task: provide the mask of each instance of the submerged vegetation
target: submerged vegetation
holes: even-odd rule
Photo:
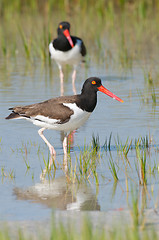
[[[9,172],[5,170],[5,167],[1,167],[1,172],[0,176],[3,183],[3,180],[7,178],[11,180],[14,180],[15,176],[14,170],[10,170]]]
[[[122,228],[122,232],[120,225],[115,225],[102,230],[95,229],[89,220],[83,220],[82,226],[80,230],[81,234],[79,239],[123,239],[127,239],[130,233],[131,235],[131,239],[149,239],[149,235],[153,235],[153,239],[158,239],[158,233],[153,229],[149,228],[148,231],[145,224],[147,220],[145,210],[150,202],[153,204],[154,212],[158,207],[158,201],[154,193],[153,176],[155,180],[158,175],[158,163],[154,161],[154,165],[150,160],[151,151],[156,151],[150,137],[147,136],[136,139],[127,139],[125,143],[123,143],[118,135],[114,140],[115,144],[114,146],[110,139],[114,139],[112,132],[109,136],[109,152],[105,146],[105,144],[101,146],[99,136],[92,135],[92,143],[89,145],[85,145],[82,150],[79,148],[76,158],[72,159],[71,150],[69,154],[68,163],[68,171],[64,172],[68,186],[81,184],[85,183],[91,185],[95,182],[97,194],[99,190],[99,186],[107,183],[107,185],[114,181],[112,198],[115,197],[117,186],[121,191],[123,196],[125,192],[125,198],[127,202],[128,209],[126,217],[129,212],[129,220],[131,223],[129,227],[125,224]],[[51,224],[50,239],[62,239],[70,239],[70,233],[71,235],[71,239],[78,239],[77,233],[74,229],[67,225],[67,229],[63,223],[59,224],[60,225]],[[39,151],[40,145],[29,142],[25,145],[23,142],[19,152],[20,151],[28,172],[32,171],[32,167],[29,163],[29,156],[33,148]],[[59,161],[57,168],[52,167],[52,169],[47,171],[46,177],[52,176],[48,184],[51,185],[56,179],[56,172],[61,165]],[[15,178],[13,170],[8,174],[3,166],[1,169],[1,178]],[[0,235],[4,238],[10,239],[10,232],[8,228],[4,231],[0,231]],[[18,238],[23,239],[28,239],[25,235],[27,233],[20,230],[16,233]],[[43,239],[48,239],[48,234],[46,237],[44,233],[39,232],[38,238]],[[45,167],[48,165],[43,154],[43,150],[41,148],[40,152],[42,155]],[[72,202],[74,197],[75,198],[77,190],[72,190]],[[66,187],[65,199],[67,197],[68,187]],[[30,172],[33,179],[34,172]],[[121,209],[120,211],[124,213],[125,209]],[[29,197],[32,193],[28,191]],[[24,158],[24,153],[28,158]],[[44,184],[46,184],[46,182],[43,178]],[[31,235],[29,239],[33,239]]]
[[[130,139],[130,141],[128,137],[125,143],[121,140],[119,136],[115,137],[114,138],[115,145],[111,144],[112,132],[108,138],[109,140],[107,144],[107,138],[104,144],[105,145],[101,145],[99,136],[92,136],[92,143],[88,145],[84,144],[84,148],[81,149],[79,148],[76,153],[69,150],[67,170],[63,168],[63,164],[62,159],[57,161],[56,158],[50,170],[48,166],[49,162],[49,152],[47,157],[45,157],[44,150],[37,144],[30,142],[26,144],[22,143],[22,147],[15,150],[11,149],[13,153],[19,151],[21,152],[24,163],[26,167],[26,171],[33,170],[29,160],[31,152],[37,149],[38,157],[40,161],[41,169],[45,168],[45,172],[50,175],[53,170],[53,176],[55,176],[58,169],[63,169],[68,183],[76,183],[80,184],[84,182],[87,183],[94,183],[98,186],[102,183],[101,176],[105,179],[107,175],[112,176],[114,181],[117,182],[122,178],[129,179],[130,184],[134,183],[139,186],[142,185],[146,187],[149,181],[149,176],[152,177],[151,174],[158,173],[158,166],[157,160],[151,161],[150,160],[152,152],[156,155],[158,151],[153,146],[152,140],[150,136],[140,137],[136,139]],[[4,166],[1,170],[2,176],[8,176],[5,173]],[[8,175],[13,177],[13,171]],[[107,171],[105,172],[103,166],[106,166]],[[132,159],[132,155],[137,156]],[[110,174],[108,174],[108,169],[110,170]],[[76,157],[72,157],[75,153]],[[42,163],[41,160],[41,156],[42,158]]]
[[[84,146],[84,151],[80,151],[80,153],[78,157],[76,157],[76,161],[75,164],[72,164],[72,162],[71,157],[68,161],[68,170],[66,174],[68,181],[71,182],[75,183],[77,181],[79,184],[83,182],[89,182],[92,180],[90,179],[95,179],[95,182],[97,186],[99,183],[97,169],[98,162],[100,158],[100,153],[99,155],[96,151],[96,145],[93,149],[92,146]]]

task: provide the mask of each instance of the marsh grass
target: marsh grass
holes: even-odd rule
[[[91,182],[92,180],[95,181],[96,185],[100,184],[99,183],[97,170],[97,166],[99,163],[100,156],[100,152],[97,153],[96,148],[93,148],[92,145],[87,146],[85,145],[84,144],[84,149],[82,152],[80,149],[80,153],[78,157],[76,155],[76,159],[74,165],[72,162],[71,158],[68,159],[68,166],[67,179],[71,182],[75,183],[76,182],[80,183],[85,182]]]
[[[147,140],[140,139],[142,140],[144,144],[144,148],[142,150],[140,146],[140,142],[139,140],[137,141],[135,146],[136,150],[136,153],[138,161],[138,165],[136,166],[138,174],[139,179],[139,183],[142,185],[146,185],[147,184],[147,180],[146,173],[147,172],[146,168],[147,156],[146,157]]]
[[[59,164],[57,160],[53,158],[52,160],[52,164],[51,167],[49,166],[50,160],[50,152],[48,152],[47,160],[45,157],[43,152],[41,152],[43,160],[44,166],[44,170],[42,166],[41,167],[42,173],[44,178],[45,175],[49,175],[53,172],[51,171],[55,172],[57,168],[58,165],[59,167]]]
[[[30,169],[30,165],[28,159],[28,152],[27,147],[24,143],[23,145],[24,151],[23,157],[25,164],[27,168],[28,171]],[[21,151],[23,154],[22,148]]]
[[[90,146],[84,146],[84,151],[82,152],[80,152],[79,161],[79,165],[78,165],[80,176],[86,180],[89,180],[90,178],[94,178],[97,185],[98,185],[99,181],[98,182],[97,166],[99,162],[100,154],[99,152],[97,155],[96,148],[92,148],[91,144]]]
[[[1,23],[0,34],[0,55],[6,56],[8,60],[11,57],[17,57],[25,55],[26,61],[34,61],[35,58],[39,58],[43,62],[49,63],[50,67],[50,60],[48,48],[49,42],[56,37],[56,29],[59,22],[65,19],[71,22],[72,25],[71,30],[72,34],[82,37],[88,50],[88,59],[92,59],[96,62],[101,63],[106,66],[111,65],[118,68],[131,69],[136,61],[150,58],[155,59],[158,54],[156,46],[158,46],[158,31],[156,31],[159,21],[157,13],[158,5],[154,0],[152,5],[150,1],[144,0],[139,1],[133,1],[129,2],[125,1],[120,5],[118,0],[110,1],[101,1],[92,4],[92,0],[86,1],[78,1],[74,2],[68,1],[57,3],[53,0],[47,1],[34,1],[36,4],[30,4],[29,1],[19,1],[16,5],[14,1],[8,0],[7,3],[3,0],[3,7],[0,12]],[[80,24],[82,18],[83,26],[82,28]],[[95,15],[98,20],[97,22],[94,17]],[[145,1],[147,6],[145,9],[145,6]],[[149,37],[153,35],[153,39]],[[139,4],[142,1],[144,4]],[[12,25],[10,23],[12,19]]]
[[[159,5],[157,0],[151,1],[146,0],[136,1],[125,1],[121,0],[107,1],[97,1],[92,4],[92,0],[86,1],[56,1],[52,0],[48,1],[32,1],[2,0],[0,4],[0,18],[1,22],[0,33],[0,57],[5,57],[6,65],[9,63],[11,57],[18,61],[22,55],[29,62],[33,62],[35,58],[40,58],[41,61],[48,62],[51,70],[51,62],[48,51],[48,44],[56,35],[56,30],[58,22],[64,19],[69,20],[72,25],[71,31],[73,35],[79,36],[83,38],[88,50],[86,65],[88,66],[90,61],[101,63],[104,69],[111,65],[114,68],[124,69],[131,68],[140,61],[151,58],[152,62],[155,62],[159,55],[158,49],[158,31],[159,19],[158,15]],[[62,224],[57,227],[52,223],[51,235],[49,239],[104,239],[130,239],[134,240],[139,239],[158,239],[157,233],[153,230],[146,231],[141,234],[139,227],[144,221],[143,213],[139,206],[138,192],[132,189],[131,198],[132,202],[131,209],[134,228],[128,227],[122,233],[120,226],[111,230],[106,232],[102,230],[96,232],[92,225],[85,221],[80,235],[75,229],[66,227]],[[141,138],[133,140],[128,139],[123,143],[118,136],[115,147],[112,144],[112,132],[109,137],[105,142],[103,146],[106,152],[112,150],[117,151],[118,162],[121,159],[129,160],[129,153],[134,150],[136,154],[135,159],[131,165],[136,161],[136,168],[138,179],[131,179],[128,169],[130,165],[126,165],[125,175],[126,183],[130,179],[135,182],[137,188],[141,185],[144,187],[149,184],[148,179],[148,149],[150,145],[148,138]],[[75,183],[89,182],[94,181],[96,185],[100,185],[100,173],[98,167],[100,164],[101,150],[99,138],[94,136],[92,145],[84,147],[76,158],[74,163],[68,158],[68,182]],[[150,90],[149,94],[140,92],[142,102],[156,104],[157,98],[155,91],[155,82],[152,72],[148,71],[144,76]],[[122,166],[115,161],[111,156],[108,161],[109,166],[109,170],[114,180],[114,193],[121,178],[121,172]],[[5,167],[1,167],[1,177],[13,179],[15,175],[13,170],[6,171]],[[23,155],[25,164],[28,170],[31,164],[28,161],[29,148],[26,145],[21,152]],[[41,150],[38,146],[38,153],[43,155],[43,162],[50,175],[48,167],[49,161],[49,154],[46,160]],[[158,176],[159,168],[158,163],[155,162],[151,172],[154,173],[154,177]],[[11,239],[7,229],[5,233],[0,231],[0,239]],[[28,239],[22,231],[17,232],[17,239]],[[43,234],[37,239],[48,239]],[[131,167],[131,173],[135,175],[134,171]],[[104,172],[104,178],[107,173]],[[34,178],[34,172],[31,177]],[[38,4],[45,4],[40,6]]]
[[[131,183],[135,184],[138,186],[142,186],[146,187],[149,181],[153,181],[150,179],[150,175],[155,178],[156,175],[158,171],[158,165],[156,161],[152,159],[153,164],[152,162],[151,164],[151,151],[155,151],[152,144],[151,136],[146,135],[145,137],[140,137],[136,139],[131,139],[130,141],[128,137],[125,142],[122,143],[118,135],[117,134],[117,138],[113,139],[115,140],[115,148],[113,147],[111,146],[112,151],[109,152],[109,157],[107,151],[106,154],[106,158],[108,158],[108,167],[112,176],[115,182],[116,181],[121,181],[119,180],[124,173],[124,177],[127,191],[129,191],[129,187]],[[117,152],[114,158],[114,148]],[[135,153],[136,157],[132,159],[132,157]]]
[[[146,92],[138,91],[138,93],[140,98],[144,104],[148,104],[151,103],[153,107],[156,106],[157,101],[156,92],[155,94],[155,89],[153,86],[152,88],[149,92],[149,90],[144,91]]]
[[[113,20],[114,13],[118,11],[117,10],[122,12],[134,9],[134,14],[137,15],[140,20],[145,19],[149,13],[150,14],[153,10],[156,12],[158,8],[158,4],[157,0],[154,0],[153,2],[146,0],[136,1],[138,0],[131,1],[130,3],[126,1],[120,0],[105,1],[99,0],[100,1],[94,3],[92,0],[89,0],[85,2],[78,0],[75,2],[68,1],[64,2],[60,0],[57,2],[53,0],[50,0],[45,2],[36,0],[32,2],[32,1],[26,1],[7,0],[9,1],[2,0],[1,3],[3,7],[0,12],[1,16],[1,17],[10,16],[16,11],[20,14],[21,13],[22,14],[30,11],[32,14],[38,12],[42,14],[46,14],[50,15],[52,13],[52,9],[56,8],[57,9],[62,11],[64,9],[69,15],[73,7],[76,12],[77,12],[80,8],[81,12],[85,12],[94,4],[93,6],[96,11],[97,15],[97,16],[102,18],[105,14],[105,11],[108,11],[109,15],[112,19]]]
[[[139,90],[137,91],[138,93],[138,95],[142,102],[142,103],[147,104],[149,103],[149,98],[148,94],[144,92],[143,94],[143,91]]]
[[[140,191],[133,187],[132,185],[131,187],[131,197],[130,212],[132,220],[133,226],[133,228],[137,230],[140,226],[142,230],[143,229],[145,228],[145,224],[146,218],[144,212],[145,207],[146,209],[146,197],[147,195],[146,190],[147,192],[146,188],[142,187],[144,188],[141,190],[142,193],[140,195]],[[142,196],[141,198],[140,200],[140,196]]]
[[[66,223],[60,222],[57,224],[53,216],[50,229],[47,234],[41,227],[35,235],[35,232],[31,233],[26,230],[19,228],[15,228],[18,229],[14,231],[14,235],[16,239],[25,240],[39,239],[42,240],[49,239],[54,240],[56,239],[61,240],[65,239],[66,240],[97,240],[95,239],[104,240],[125,240],[129,239],[136,240],[148,240],[152,238],[153,240],[157,240],[158,236],[157,231],[152,228],[147,229],[143,230],[137,227],[132,227],[127,224],[124,225],[120,223],[111,225],[111,227],[105,227],[102,223],[99,227],[95,227],[90,218],[86,217],[82,219],[82,223],[78,225],[71,221]],[[13,234],[11,229],[6,225],[0,232],[0,239],[11,240]]]
[[[107,137],[103,146],[105,151],[109,151],[107,150],[111,151],[111,141],[112,137],[112,133],[111,131],[109,138],[109,140],[107,140]]]
[[[19,25],[18,26],[19,34],[21,38],[25,52],[27,58],[30,59],[31,53],[31,46],[32,40],[30,39],[27,40],[27,39],[24,32],[23,28]]]
[[[131,139],[127,138],[125,142],[121,141],[120,137],[118,135],[114,138],[115,146],[111,145],[112,132],[107,140],[107,137],[103,146],[100,145],[99,136],[92,135],[92,143],[88,145],[84,144],[84,148],[79,150],[75,158],[72,159],[71,146],[71,142],[68,146],[68,167],[67,176],[68,182],[74,183],[91,182],[93,181],[96,185],[100,185],[99,179],[101,174],[105,179],[106,175],[103,171],[103,165],[107,164],[106,169],[110,169],[109,170],[115,182],[120,180],[121,174],[119,173],[124,173],[125,178],[127,183],[126,189],[128,189],[128,181],[136,182],[136,180],[132,178],[132,174],[137,174],[138,180],[139,185],[147,185],[148,181],[148,176],[155,177],[158,172],[158,164],[156,160],[152,161],[152,165],[150,162],[150,153],[152,143],[151,138],[147,135],[144,137],[140,137],[136,139]],[[59,163],[56,158],[49,170],[49,164],[50,158],[49,150],[46,158],[43,151],[37,143],[27,142],[26,144],[22,142],[22,147],[13,151],[13,154],[16,150],[22,153],[25,165],[26,165],[27,171],[31,169],[30,163],[28,159],[28,154],[30,154],[33,149],[31,149],[35,147],[40,160],[42,154],[41,171],[45,168],[45,172],[51,174],[52,170],[56,170],[58,168],[63,169],[63,160],[61,159]],[[129,157],[129,152],[131,158],[132,152],[137,156],[132,162]],[[114,151],[116,151],[115,158],[114,157]],[[157,155],[157,149],[156,152]]]
[[[127,191],[129,191],[130,182],[139,186],[146,186],[150,179],[150,175],[155,178],[155,177],[158,172],[158,164],[154,159],[152,168],[151,166],[150,159],[150,151],[153,150],[151,141],[147,134],[145,137],[140,137],[136,139],[131,139],[127,138],[125,142],[122,143],[118,135],[115,141],[115,146],[110,145],[110,151],[108,152],[104,150],[108,148],[108,143],[105,143],[105,146],[101,147],[99,141],[99,137],[92,135],[92,143],[89,145],[84,145],[84,149],[77,155],[75,160],[76,161],[72,162],[71,156],[68,162],[68,176],[69,181],[74,183],[76,182],[80,183],[85,182],[90,182],[93,180],[95,184],[100,185],[100,176],[104,179],[106,178],[106,174],[104,173],[103,166],[105,166],[110,172],[113,178],[114,182],[120,182],[120,178],[124,177]],[[117,152],[114,158],[114,151],[118,151]],[[136,157],[132,159],[132,155],[135,155]],[[109,140],[111,139],[112,133],[109,138]],[[95,149],[100,149],[98,151]]]
[[[117,136],[117,140],[115,140],[115,142],[116,148],[118,153],[122,155],[127,159],[129,151],[132,147],[132,138],[129,143],[129,138],[128,136],[125,144],[123,144],[120,138],[118,137],[120,136]]]
[[[145,87],[144,91],[138,91],[138,94],[143,103],[147,104],[152,103],[153,108],[155,105],[156,107],[157,100],[157,96],[155,90],[155,86],[157,85],[157,81],[158,77],[157,74],[158,74],[155,69],[154,69],[153,73],[152,70],[143,70],[143,73],[146,87]]]
[[[133,141],[133,139],[132,138],[129,143],[129,139],[128,137],[126,141],[123,145],[122,143],[119,137],[120,136],[117,136],[117,140],[115,140],[116,147],[118,155],[125,159],[126,159],[125,172],[126,180],[128,176],[130,180],[131,179],[127,171],[129,166],[131,170],[132,173],[133,169],[133,165],[135,165],[135,169],[136,169],[139,181],[139,184],[144,185],[148,184],[147,183],[147,173],[148,171],[147,158],[149,154],[149,151],[148,151],[151,145],[151,144],[147,135],[145,136],[147,137],[141,137]],[[129,159],[128,154],[131,150],[133,151],[135,150],[136,155],[136,159],[133,164],[131,160],[131,165]]]
[[[42,155],[43,161],[46,171],[49,171],[49,151],[48,154],[47,160],[45,157],[42,151]],[[43,170],[42,166],[41,169],[42,170]]]
[[[98,135],[95,137],[93,133],[92,139],[92,143],[93,149],[94,149],[98,152],[100,148],[100,144],[99,135]]]
[[[2,52],[4,57],[8,56],[7,55],[7,40],[6,42],[5,37],[3,31],[1,30],[0,34],[1,38],[1,40],[0,38]]]
[[[156,105],[156,96],[155,89],[154,86],[151,94],[153,105]]]
[[[147,176],[150,175],[155,177],[158,171],[158,163],[154,160],[152,168],[150,162],[148,165],[149,153],[149,149],[151,149],[151,142],[147,134],[145,137],[140,137],[136,139],[131,139],[127,138],[125,142],[121,141],[120,137],[118,135],[114,138],[115,146],[111,146],[112,133],[111,133],[107,142],[107,138],[102,148],[100,145],[99,136],[93,135],[91,144],[89,145],[84,144],[84,148],[82,149],[79,148],[79,152],[73,161],[71,151],[71,142],[68,146],[68,170],[66,175],[68,182],[73,183],[79,182],[77,183],[87,182],[89,183],[93,181],[97,186],[101,183],[99,181],[100,171],[102,171],[102,175],[105,179],[105,173],[103,173],[103,169],[99,170],[103,165],[101,164],[107,164],[106,168],[108,168],[115,182],[119,181],[121,176],[120,172],[124,173],[125,178],[127,187],[126,186],[127,191],[129,189],[128,184],[129,181],[133,183],[137,181],[131,177],[132,174],[137,174],[138,180],[139,185],[146,185],[148,180]],[[53,162],[53,164],[49,170],[49,164],[50,158],[49,151],[46,159],[44,153],[41,149],[36,143],[29,142],[26,144],[22,143],[20,150],[23,155],[24,162],[28,171],[31,168],[28,159],[28,155],[31,151],[32,147],[36,147],[37,149],[38,156],[42,155],[43,160],[41,164],[41,169],[45,168],[45,173],[51,174],[52,170],[56,170],[58,168],[63,169],[62,165],[63,161],[58,162],[57,159]],[[129,152],[131,157],[131,151],[135,152],[136,158],[132,161],[129,157]],[[115,155],[117,159],[114,159],[114,151],[118,151]]]
[[[109,170],[114,181],[112,189],[112,198],[116,198],[117,186],[121,187],[122,194],[126,193],[128,201],[128,205],[130,212],[132,223],[131,228],[127,229],[128,233],[134,234],[132,239],[142,239],[141,236],[143,234],[146,240],[145,223],[146,221],[144,211],[147,207],[147,198],[151,200],[157,209],[158,201],[154,195],[153,184],[150,191],[149,183],[151,186],[151,182],[149,182],[148,173],[149,170],[148,165],[148,158],[151,148],[151,144],[149,139],[147,135],[144,137],[140,137],[137,139],[131,139],[127,138],[125,142],[121,143],[119,136],[117,136],[116,145],[116,149],[110,145],[110,147],[113,151],[105,152],[103,148],[104,155],[102,153],[102,149],[100,146],[99,139],[93,135],[92,139],[98,139],[96,144],[91,143],[90,145],[84,144],[84,148],[82,149],[79,148],[79,153],[76,157],[74,162],[71,158],[71,153],[68,159],[68,170],[66,174],[67,184],[80,184],[84,183],[89,184],[93,182],[95,186],[99,187],[101,183],[101,173],[99,169],[101,165],[101,157],[108,165],[108,170],[106,174],[103,170],[104,177],[111,179],[107,175]],[[1,176],[2,180],[6,178],[13,179],[14,172],[7,173],[4,167],[1,170]],[[52,171],[47,170],[47,176],[51,179],[55,178],[56,170],[54,167],[50,170]],[[94,231],[92,232],[87,232],[86,239],[97,239],[97,234],[94,238]],[[115,235],[119,239],[124,239],[123,235],[118,236],[118,232],[115,228],[114,235],[110,235],[113,240]],[[155,168],[154,173],[154,177],[156,177],[158,173],[158,167],[157,162],[153,164]],[[134,160],[130,161],[129,154],[124,153],[129,149],[129,153],[133,151]],[[64,239],[67,239],[67,235],[68,233],[64,227],[64,229],[60,236],[64,236]],[[48,168],[49,156],[49,152],[47,160],[43,160],[45,167]],[[105,233],[103,232],[100,239],[105,239]],[[96,145],[99,146],[100,150],[96,151]],[[92,231],[92,226],[91,227],[87,229],[87,231]],[[34,172],[32,172],[32,180],[34,180]],[[138,178],[134,177],[136,172],[137,171]],[[56,239],[56,235],[55,235],[50,239]],[[109,158],[105,159],[104,154],[108,157],[109,154]],[[136,164],[136,169],[131,166]],[[125,171],[123,171],[123,163],[125,167]],[[126,187],[124,187],[124,183],[123,179],[125,179],[125,183]],[[54,235],[56,230],[53,229]],[[121,171],[125,175],[121,175]],[[23,146],[23,153],[25,151]],[[114,156],[114,151],[117,151],[115,154]],[[106,238],[108,240],[108,233]],[[131,165],[127,164],[131,162]],[[141,232],[142,229],[145,232]],[[53,169],[54,171],[54,177],[53,174]],[[107,183],[111,182],[111,180]],[[76,235],[76,239],[78,239]]]
[[[153,86],[154,82],[153,80],[152,73],[151,71],[146,72],[145,70],[144,72],[144,77],[146,84],[147,82],[149,86]]]
[[[76,171],[77,167],[77,156],[76,159],[75,163],[73,166],[70,156],[68,159],[68,171],[66,173],[67,182],[74,184],[78,181],[77,173],[77,169]]]
[[[121,34],[120,47],[118,48],[119,54],[118,52],[119,57],[119,61],[123,69],[124,68],[132,68],[133,64],[133,57],[131,51],[131,50],[127,45],[127,36],[125,36],[124,32],[124,28]],[[124,26],[124,24],[121,25]]]
[[[131,195],[132,207],[131,214],[133,222],[133,227],[136,229],[139,225],[139,215],[140,217],[139,210],[139,204],[137,192],[136,190],[134,191],[135,190],[131,190]]]
[[[115,162],[114,162],[112,157],[110,153],[109,164],[109,168],[114,180],[114,181],[118,181],[119,179],[117,173],[118,172],[119,168]],[[118,167],[118,170],[117,169]]]
[[[15,179],[15,174],[14,170],[10,170],[10,171],[5,170],[5,169],[4,165],[2,168],[1,166],[1,174],[2,182],[4,178],[10,179],[11,180]]]

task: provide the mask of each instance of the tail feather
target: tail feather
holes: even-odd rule
[[[5,118],[6,119],[15,119],[20,117],[20,115],[18,113],[12,112],[10,115]],[[11,110],[13,109],[8,109]]]

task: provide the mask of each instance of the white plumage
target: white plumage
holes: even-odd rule
[[[35,116],[30,118],[26,118],[24,117],[22,118],[30,121],[34,124],[40,127],[42,127],[48,129],[58,130],[66,132],[66,133],[78,128],[85,123],[85,122],[89,117],[91,114],[91,113],[84,111],[78,107],[77,106],[75,103],[63,103],[63,105],[68,107],[75,112],[71,115],[70,119],[71,120],[67,122],[62,124],[60,123],[60,119],[54,119],[40,115]]]
[[[52,43],[49,44],[49,49],[51,56],[51,58],[55,60],[57,63],[60,69],[61,67],[61,65],[70,64],[74,66],[75,67],[81,62],[83,57],[82,56],[80,52],[81,42],[82,44],[81,40],[77,40],[77,42],[75,46],[68,51],[64,52],[59,50],[57,50],[54,48]]]

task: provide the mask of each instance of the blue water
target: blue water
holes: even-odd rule
[[[150,96],[151,89],[145,81],[142,67],[135,66],[130,70],[112,69],[110,66],[107,70],[103,64],[99,65],[92,62],[91,66],[87,69],[83,66],[78,68],[76,83],[76,91],[80,92],[82,85],[86,78],[93,76],[100,77],[104,86],[124,100],[124,103],[120,103],[108,97],[101,93],[98,93],[98,104],[87,123],[74,133],[74,146],[71,152],[72,163],[80,153],[79,149],[83,149],[84,144],[89,145],[92,140],[92,135],[99,136],[101,147],[112,132],[111,151],[113,159],[117,162],[120,167],[118,172],[119,182],[115,188],[114,180],[109,169],[109,162],[110,154],[101,149],[102,155],[101,162],[97,168],[99,179],[99,187],[97,188],[95,184],[72,185],[67,183],[61,168],[56,169],[54,180],[41,182],[40,177],[41,172],[44,167],[43,156],[46,160],[48,156],[48,149],[38,134],[38,128],[29,122],[21,120],[16,120],[8,121],[4,119],[9,113],[8,108],[17,105],[25,105],[49,99],[60,95],[60,86],[58,69],[55,63],[52,63],[52,69],[37,60],[33,64],[20,59],[16,61],[11,59],[0,62],[0,137],[1,141],[0,146],[0,169],[4,168],[5,176],[0,173],[0,219],[7,220],[39,220],[39,218],[48,219],[52,211],[69,210],[107,211],[111,209],[128,208],[130,195],[127,199],[127,189],[126,189],[124,168],[118,155],[115,143],[118,135],[124,144],[128,137],[134,141],[135,138],[150,136],[153,142],[148,159],[150,165],[159,165],[157,148],[159,144],[158,135],[158,119],[159,105],[157,100],[155,107]],[[56,149],[57,155],[57,161],[62,165],[63,155],[61,136],[60,132],[48,130],[44,133]],[[154,203],[158,195],[158,173],[154,176],[149,176],[148,190],[151,191],[152,185],[154,190],[152,199],[147,202],[147,207],[154,207]],[[67,70],[64,87],[65,95],[72,95],[71,76],[71,69]],[[132,163],[136,157],[135,150],[131,150],[128,156],[129,160]],[[133,171],[129,174],[138,184],[136,168],[133,165]],[[143,103],[141,93],[145,94],[148,93],[149,103]],[[155,93],[158,100],[159,92],[158,86],[155,86]],[[27,170],[25,160],[29,163],[30,169]],[[27,149],[27,157],[25,153],[25,146]],[[9,178],[12,172],[14,178]]]

